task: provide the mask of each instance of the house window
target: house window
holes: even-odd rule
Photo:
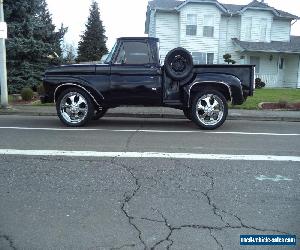
[[[204,18],[203,35],[205,37],[214,37],[214,18],[213,16],[205,15]]]
[[[260,41],[266,41],[267,33],[267,20],[266,18],[262,18],[261,20],[260,18]]]
[[[191,36],[196,36],[197,34],[197,15],[193,14],[188,14],[187,17],[186,34],[186,35]]]
[[[251,41],[252,37],[252,17],[248,17],[250,18],[246,18],[244,19],[245,25],[245,40],[247,41]]]
[[[258,75],[260,72],[260,59],[259,57],[251,56],[250,56],[250,63],[251,65],[255,65],[255,71]]]
[[[194,64],[213,64],[214,58],[214,53],[209,53],[197,52],[193,52],[192,55]]]

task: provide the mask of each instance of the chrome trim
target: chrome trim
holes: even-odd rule
[[[54,94],[54,104],[56,101],[56,94],[58,89],[64,86],[74,86],[78,87],[82,89],[90,95],[90,96],[96,104],[100,107],[102,106],[97,102],[97,101],[93,95],[88,90],[82,86],[78,84],[70,83],[67,83],[60,85],[55,89]],[[104,99],[103,95],[100,93],[99,93],[103,99]]]
[[[190,103],[191,89],[195,86],[193,85],[204,83],[216,83],[225,85],[228,89],[230,96],[230,101],[232,101],[233,100],[232,95],[231,87],[226,83],[221,81],[211,81],[207,80],[209,81],[195,82],[190,86],[190,87],[188,91],[188,96],[189,94],[188,101],[188,107],[190,107]]]

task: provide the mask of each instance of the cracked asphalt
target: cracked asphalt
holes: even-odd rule
[[[300,228],[300,192],[299,183],[300,179],[299,162],[284,162],[213,160],[134,158],[109,158],[45,156],[16,156],[0,155],[0,249],[129,249],[300,249],[298,243],[297,247],[240,247],[239,242],[239,234],[289,234],[296,235],[299,243]],[[159,133],[100,131],[56,131],[0,129],[0,149],[42,149],[116,151],[149,151],[174,152],[291,155],[300,156],[300,143],[299,136],[230,135],[173,133]],[[87,128],[128,129],[194,130],[193,125],[187,121],[144,119],[116,119],[111,118],[93,124]],[[282,133],[300,133],[300,124],[280,122],[255,122],[229,121],[219,131],[230,131]],[[0,126],[14,126],[63,128],[55,118],[16,117],[0,117]],[[260,181],[254,178],[261,175],[272,177],[279,175],[287,177],[292,181]]]

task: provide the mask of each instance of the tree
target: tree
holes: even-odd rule
[[[65,43],[63,49],[63,55],[64,63],[68,64],[72,64],[75,63],[76,55],[76,51],[74,45],[69,43]]]
[[[108,51],[106,46],[106,42],[107,38],[105,35],[105,29],[100,18],[100,14],[99,7],[97,2],[93,1],[90,9],[90,13],[84,34],[81,37],[81,39],[78,44],[78,55],[77,62],[90,61],[97,61],[101,59],[103,55],[107,53]]]
[[[23,87],[34,87],[40,84],[43,73],[47,67],[54,64],[55,65],[61,62],[61,58],[62,52],[60,44],[67,30],[67,29],[62,26],[59,31],[55,31],[55,26],[53,25],[51,15],[48,10],[46,0],[6,0],[4,3],[4,9],[6,21],[8,25],[7,54],[8,84],[9,93],[18,93]]]
[[[231,63],[232,64],[236,64],[236,61],[230,58],[232,57],[230,53],[229,55],[228,53],[224,55],[223,54],[224,61],[229,64]]]

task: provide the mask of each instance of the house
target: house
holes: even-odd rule
[[[267,87],[287,87],[300,88],[300,37],[290,35],[291,31],[291,26],[300,18],[294,15],[274,8],[270,6],[263,1],[253,1],[246,5],[223,4],[215,0],[187,0],[183,1],[169,0],[154,0],[149,2],[146,15],[145,33],[152,37],[156,37],[160,39],[160,46],[161,60],[163,60],[169,50],[179,46],[187,49],[192,53],[195,63],[213,64],[225,64],[223,55],[229,53],[238,64],[256,64],[256,76],[266,82]]]

